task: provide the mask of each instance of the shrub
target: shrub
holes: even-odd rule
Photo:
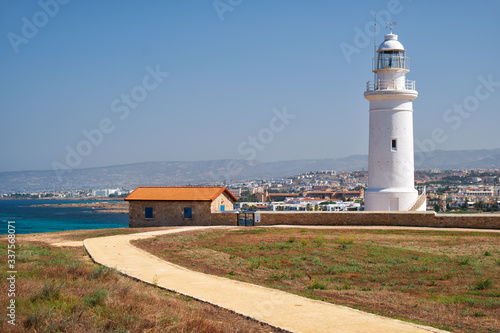
[[[302,238],[301,240],[301,244],[302,246],[306,246],[307,245],[309,241],[306,239]]]
[[[108,291],[104,289],[96,288],[98,289],[95,289],[92,295],[86,295],[84,299],[85,304],[90,307],[94,307],[98,305],[103,305],[107,296],[108,296]]]
[[[318,289],[322,290],[326,290],[327,288],[327,284],[316,279],[307,287],[307,288],[311,290]]]
[[[478,290],[484,290],[489,289],[493,285],[492,281],[488,278],[484,280],[480,280],[476,282],[476,286],[475,289]]]
[[[338,242],[340,244],[348,245],[352,245],[354,242],[354,238],[350,237],[352,238],[342,238],[338,239],[337,243]]]
[[[28,329],[43,329],[48,319],[52,317],[52,312],[50,309],[44,308],[37,308],[35,311],[31,312],[24,322],[24,327]]]
[[[270,274],[269,278],[273,280],[278,281],[286,277],[286,273],[282,272],[284,273],[274,273]]]
[[[112,270],[109,268],[105,266],[99,266],[95,268],[90,275],[89,279],[98,279],[102,277],[104,277],[110,274]]]
[[[348,281],[345,281],[344,284],[343,289],[346,290],[350,290],[352,286],[352,283]]]
[[[320,257],[316,256],[312,258],[312,264],[316,266],[324,266],[323,262],[321,261]]]
[[[486,315],[481,311],[475,311],[474,314],[475,317],[485,317]]]
[[[314,238],[313,241],[319,246],[323,245],[325,243],[325,239],[321,236],[318,236]]]
[[[466,258],[462,258],[459,263],[462,266],[468,265],[471,259],[470,257],[464,257]]]
[[[269,268],[277,270],[281,269],[281,266],[279,262],[273,261],[274,262],[270,262],[268,265]]]
[[[251,270],[258,269],[260,266],[262,261],[261,258],[255,257],[251,257],[249,260],[249,267]]]
[[[45,283],[44,287],[32,297],[32,302],[34,302],[38,300],[51,300],[58,299],[60,295],[60,292],[62,285],[56,285],[50,282],[49,283]]]

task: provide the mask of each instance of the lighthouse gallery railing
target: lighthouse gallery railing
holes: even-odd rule
[[[366,91],[392,90],[416,90],[416,85],[414,80],[405,80],[404,83],[396,80],[378,80],[376,81],[368,81],[366,84]]]

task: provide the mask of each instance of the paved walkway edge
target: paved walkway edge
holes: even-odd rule
[[[125,276],[223,308],[237,314],[280,329],[292,332],[429,332],[447,332],[435,328],[389,318],[334,304],[311,299],[274,289],[194,271],[166,261],[130,244],[131,240],[143,239],[166,234],[205,229],[229,229],[233,227],[180,227],[175,229],[87,239],[83,242],[86,250],[92,260],[97,263],[115,269]]]

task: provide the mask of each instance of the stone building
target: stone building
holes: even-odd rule
[[[139,187],[124,199],[129,202],[129,227],[143,227],[205,225],[236,225],[236,214],[232,213],[225,213],[233,210],[233,203],[238,200],[226,187]]]

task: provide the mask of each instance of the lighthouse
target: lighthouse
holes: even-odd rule
[[[369,102],[369,154],[368,187],[365,193],[365,211],[425,211],[426,205],[426,197],[425,192],[420,194],[415,188],[414,179],[413,107],[413,101],[418,95],[415,86],[415,81],[406,80],[406,75],[409,71],[409,59],[403,46],[399,41],[397,35],[392,33],[392,25],[390,33],[385,36],[384,40],[377,49],[373,62],[374,81],[368,81],[364,96]]]

